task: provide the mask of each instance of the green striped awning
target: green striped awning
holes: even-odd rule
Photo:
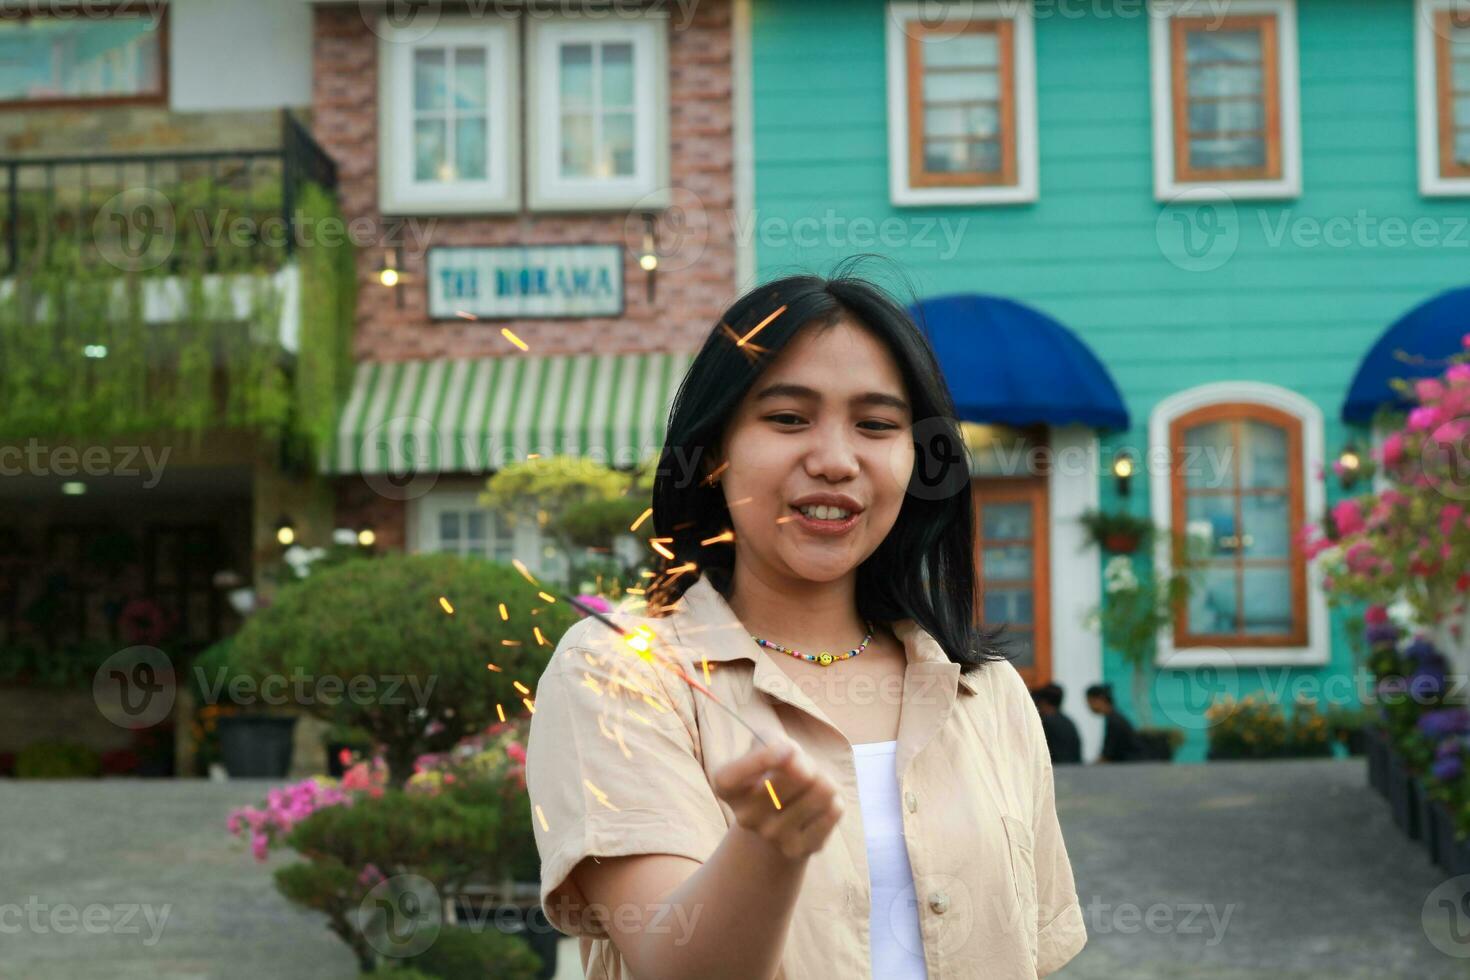
[[[624,467],[657,455],[662,445],[669,404],[693,357],[692,353],[647,353],[616,355],[514,356],[480,359],[454,359],[358,363],[352,392],[341,416],[333,444],[324,450],[322,468],[328,473],[486,472],[531,455],[573,454]]]

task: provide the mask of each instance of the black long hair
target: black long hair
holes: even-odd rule
[[[974,519],[967,458],[952,399],[931,347],[907,312],[886,291],[842,265],[831,278],[799,274],[759,286],[738,299],[709,334],[685,376],[673,401],[652,495],[654,533],[676,557],[664,558],[647,594],[650,615],[662,615],[701,573],[727,598],[732,584],[734,545],[727,541],[701,544],[733,527],[722,489],[710,481],[707,467],[694,468],[720,441],[737,406],[771,360],[805,327],[826,328],[846,315],[884,344],[901,369],[912,410],[916,464],[895,524],[879,547],[858,568],[856,594],[859,614],[866,620],[885,622],[911,618],[937,640],[950,659],[967,669],[1007,657],[1000,649],[1000,631],[980,628],[975,615]]]

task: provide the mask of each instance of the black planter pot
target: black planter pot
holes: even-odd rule
[[[223,765],[231,778],[261,778],[278,779],[286,777],[290,771],[293,751],[294,730],[298,719],[294,716],[237,715],[221,718],[219,722],[219,735]]]
[[[1440,865],[1449,877],[1470,875],[1470,836],[1460,839],[1455,838],[1454,819],[1449,810],[1440,802],[1432,800],[1431,811],[1435,813],[1434,818],[1439,824],[1440,844]]]
[[[139,777],[148,778],[165,778],[172,777],[175,771],[174,760],[172,756],[147,757],[141,761],[136,773]]]
[[[1368,781],[1370,786],[1382,795],[1388,796],[1387,768],[1388,745],[1385,734],[1377,728],[1370,726],[1363,729],[1366,746]]]
[[[1136,735],[1139,749],[1137,757],[1137,761],[1172,761],[1173,755],[1173,748],[1166,733],[1150,731],[1137,731]]]
[[[1390,748],[1388,752],[1387,769],[1388,795],[1394,822],[1412,841],[1421,839],[1422,828],[1413,788],[1413,780],[1402,758],[1396,750]]]
[[[1432,807],[1433,801],[1428,797],[1425,785],[1421,779],[1414,777],[1411,781],[1414,804],[1419,816],[1422,841],[1425,845],[1429,861],[1433,864],[1439,864],[1441,859],[1442,840],[1440,836],[1441,829],[1433,819]]]

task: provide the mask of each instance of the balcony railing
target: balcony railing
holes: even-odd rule
[[[218,272],[275,269],[288,260],[303,233],[295,213],[303,186],[310,182],[332,191],[338,182],[335,163],[290,112],[283,112],[279,149],[0,159],[0,268],[5,276],[80,263],[86,267],[171,272],[191,267]]]

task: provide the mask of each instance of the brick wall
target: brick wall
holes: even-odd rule
[[[428,245],[551,244],[573,242],[624,243],[626,312],[620,319],[518,320],[511,327],[538,354],[695,349],[735,294],[735,249],[729,216],[733,206],[730,6],[726,0],[703,2],[687,26],[678,18],[670,21],[670,172],[676,205],[696,207],[702,214],[666,213],[660,220],[661,247],[669,248],[680,222],[709,223],[702,251],[695,244],[701,235],[688,236],[658,274],[656,302],[647,303],[645,273],[636,265],[643,224],[622,212],[580,215],[522,214],[490,217],[419,219]],[[377,39],[357,5],[319,8],[315,10],[313,125],[316,138],[338,163],[346,219],[366,219],[380,229],[377,175]],[[375,276],[382,249],[362,249],[357,266],[360,280],[355,355],[365,360],[498,356],[514,350],[500,333],[501,324],[429,321],[423,251],[406,248],[404,309]]]

